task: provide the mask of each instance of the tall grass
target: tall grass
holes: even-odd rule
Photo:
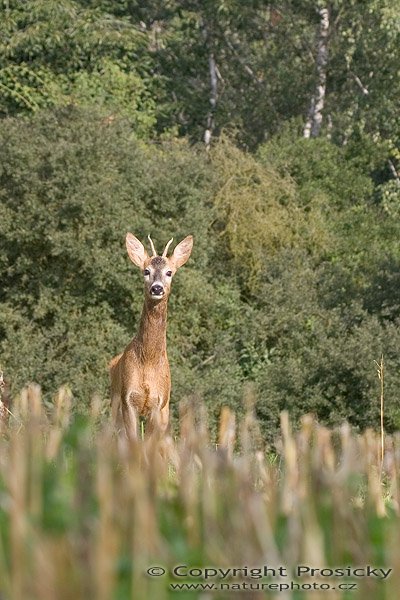
[[[397,598],[400,587],[400,549],[399,502],[400,436],[386,436],[382,477],[380,432],[353,433],[347,424],[334,431],[321,426],[310,416],[305,416],[294,434],[287,413],[281,414],[281,435],[274,448],[264,448],[249,401],[246,416],[236,425],[235,416],[226,408],[222,411],[218,441],[209,440],[205,408],[190,402],[180,406],[180,434],[176,439],[153,436],[129,445],[117,441],[107,418],[102,413],[102,403],[95,398],[88,415],[74,415],[72,397],[66,388],[59,391],[53,410],[46,411],[38,388],[30,386],[14,401],[8,427],[0,441],[0,591],[2,600],[91,600],[159,598],[209,598],[200,591],[173,591],[170,584],[204,582],[198,571],[185,575],[189,568],[247,568],[247,572],[235,573],[223,578],[220,573],[206,580],[218,588],[211,593],[213,598],[249,597],[260,598],[357,598],[370,599]],[[298,564],[314,568],[381,567],[394,569],[383,582],[373,575],[342,577],[323,575],[295,577]],[[287,569],[287,577],[269,572],[270,578],[258,579],[254,568],[263,566]],[[288,584],[292,581],[304,589],[287,590],[261,589],[261,584]],[[308,590],[307,586],[323,583],[336,588],[329,591]],[[161,567],[167,572],[161,576],[151,576],[145,573],[152,566]],[[343,582],[357,583],[357,589],[350,592],[337,588]],[[228,582],[238,587],[220,589],[219,584]],[[251,591],[243,592],[243,583],[254,586]],[[173,568],[182,566],[175,575]]]

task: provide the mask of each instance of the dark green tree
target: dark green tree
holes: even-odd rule
[[[38,0],[28,3],[18,0],[12,0],[1,8],[0,35],[0,114],[32,113],[46,107],[71,105],[102,108],[105,114],[111,118],[117,113],[129,119],[138,135],[143,135],[151,130],[155,120],[155,105],[152,97],[151,58],[147,50],[147,41],[143,33],[126,19],[113,16],[98,9],[85,9],[73,0]]]

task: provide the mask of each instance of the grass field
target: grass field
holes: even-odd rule
[[[146,438],[129,447],[116,441],[104,403],[95,398],[87,415],[75,414],[72,397],[66,388],[59,391],[53,410],[45,410],[39,389],[31,385],[13,402],[9,423],[0,439],[0,600],[104,600],[184,598],[261,598],[398,599],[400,587],[400,527],[399,512],[400,434],[385,437],[383,464],[380,434],[370,431],[357,435],[345,424],[335,431],[324,428],[310,416],[305,416],[294,434],[286,412],[281,414],[281,435],[273,448],[264,448],[250,402],[245,417],[235,424],[235,417],[227,408],[222,412],[218,440],[209,440],[205,408],[189,401],[180,406],[179,434],[174,438]],[[210,586],[204,589],[175,589],[186,584]]]

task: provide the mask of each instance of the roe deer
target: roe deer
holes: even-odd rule
[[[167,257],[168,249],[173,240],[168,242],[162,255],[158,255],[149,235],[153,256],[149,256],[141,242],[131,233],[126,234],[126,247],[130,260],[143,271],[144,283],[144,303],[138,332],[122,353],[114,357],[109,364],[111,384],[111,398],[113,419],[119,430],[124,428],[128,439],[137,439],[138,416],[148,417],[148,430],[152,431],[156,423],[164,433],[169,423],[169,405],[171,382],[166,346],[167,304],[171,288],[172,278],[178,268],[185,264],[189,258],[193,247],[193,236],[188,236],[177,245],[171,256]]]

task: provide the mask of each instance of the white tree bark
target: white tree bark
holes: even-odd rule
[[[303,132],[303,138],[318,137],[321,128],[323,117],[323,112],[326,90],[326,79],[328,59],[329,14],[329,11],[327,7],[319,9],[320,22],[318,36],[318,44],[316,62],[316,78],[317,82],[315,91],[311,99],[309,112]]]
[[[218,83],[217,68],[215,59],[214,54],[210,51],[208,63],[209,62],[210,91],[209,101],[210,103],[210,109],[207,116],[207,122],[205,131],[204,136],[204,140],[207,150],[210,145],[213,132],[215,125],[215,113],[217,104],[218,92]]]
[[[215,114],[217,106],[218,96],[218,85],[219,73],[213,49],[213,41],[207,24],[204,20],[202,24],[202,29],[204,40],[208,53],[209,81],[209,101],[210,107],[207,115],[206,126],[203,137],[206,148],[208,150],[210,146],[213,133],[215,126]]]

